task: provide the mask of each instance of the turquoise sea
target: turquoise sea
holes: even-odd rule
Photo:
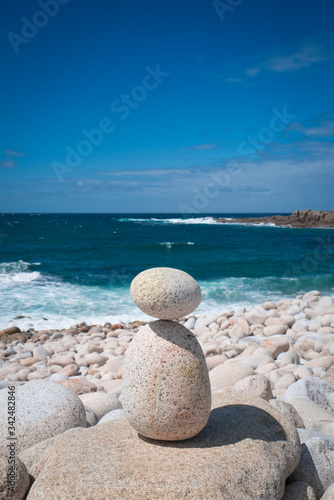
[[[215,222],[214,217],[253,217],[273,214],[203,214],[199,215],[161,214],[0,214],[0,329],[16,324],[22,329],[55,328],[69,327],[83,321],[91,324],[147,318],[131,301],[129,286],[136,273],[151,267],[167,266],[179,268],[189,273],[199,281],[204,299],[195,314],[217,312],[289,297],[315,289],[327,294],[334,294],[334,233],[332,229],[302,229],[240,224],[220,224]]]

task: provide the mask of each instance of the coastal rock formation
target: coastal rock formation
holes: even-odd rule
[[[139,499],[179,500],[183,499],[206,500],[258,500],[281,499],[284,492],[285,480],[297,466],[301,452],[299,439],[292,419],[286,417],[261,398],[225,395],[214,397],[213,409],[208,424],[197,436],[185,441],[171,442],[157,441],[141,438],[123,417],[83,431],[58,442],[43,455],[35,466],[41,470],[26,500],[50,499],[55,491],[62,500],[83,499]]]
[[[124,367],[123,379],[122,402],[126,416],[133,427],[142,435],[154,439],[171,440],[178,440],[187,439],[197,434],[206,424],[210,414],[211,394],[208,372],[203,352],[194,334],[181,325],[171,321],[158,320],[150,323],[144,327],[137,333],[128,350]]]
[[[156,318],[168,320],[176,319],[189,314],[197,308],[201,300],[201,293],[200,288],[196,281],[188,274],[180,270],[171,268],[153,268],[142,272],[135,277],[131,284],[131,296],[136,305],[145,313]]]
[[[277,215],[269,217],[243,218],[239,218],[227,220],[223,218],[216,220],[219,222],[228,224],[229,223],[264,224],[273,224],[277,226],[287,226],[304,228],[309,227],[334,227],[334,211],[313,211],[309,209],[304,211],[296,210],[293,214],[286,216]]]
[[[61,386],[52,382],[39,381],[16,387],[15,392],[15,414],[17,425],[15,425],[16,447],[16,452],[18,453],[35,444],[74,427],[86,427],[86,420],[84,407],[77,395]],[[8,435],[8,403],[7,405],[8,394],[7,390],[0,390],[0,435],[4,437]]]

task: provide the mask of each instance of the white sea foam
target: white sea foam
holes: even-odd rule
[[[212,217],[200,217],[196,218],[170,218],[164,219],[152,218],[148,219],[130,218],[123,218],[117,220],[120,222],[141,222],[150,223],[173,224],[220,224]]]
[[[157,244],[161,246],[165,246],[169,249],[170,249],[174,246],[187,245],[193,245],[196,243],[192,242],[164,242]]]
[[[59,279],[34,270],[39,263],[32,264],[22,261],[0,264],[0,329],[16,325],[24,332],[30,328],[39,329],[52,329],[69,328],[84,321],[88,324],[99,324],[120,322],[127,323],[133,320],[143,320],[148,321],[152,319],[140,311],[134,304],[130,295],[129,286],[119,285],[113,285],[108,288],[67,283]],[[286,297],[294,297],[304,285],[300,283],[299,276],[286,278],[268,277],[254,279],[244,277],[199,281],[202,292],[202,302],[194,314],[199,315],[212,313],[217,315],[225,311],[262,303],[268,300],[278,301]],[[321,289],[320,277],[315,277],[314,282],[306,281],[304,293],[310,289]],[[164,241],[165,245],[174,243]],[[20,314],[23,318],[15,319]],[[185,242],[189,244],[194,242]]]

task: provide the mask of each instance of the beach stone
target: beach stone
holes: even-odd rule
[[[48,379],[49,381],[54,382],[62,382],[66,380],[68,380],[68,376],[63,373],[59,373],[59,372],[57,373],[53,373]]]
[[[329,395],[334,392],[334,387],[328,382],[324,380],[312,377],[304,377],[291,385],[286,391],[284,395],[284,401],[288,402],[293,399],[300,398],[307,398],[317,404],[321,406],[325,409],[331,409],[328,400]]]
[[[211,393],[207,366],[203,352],[195,336],[188,330],[180,324],[170,321],[159,320],[150,323],[143,327],[136,335],[128,348],[124,364],[122,393],[121,400],[127,418],[133,427],[144,436],[156,439],[173,440],[187,439],[198,433],[205,425],[209,417],[211,401]]]
[[[334,442],[334,435],[330,435],[326,433],[317,431],[313,431],[308,429],[297,428],[297,432],[298,432],[301,444],[305,443],[307,441],[312,438],[317,437]]]
[[[264,336],[269,337],[276,335],[285,334],[285,333],[287,329],[287,325],[283,324],[276,324],[272,325],[264,327],[263,332]]]
[[[274,359],[276,359],[278,355],[289,350],[290,346],[290,343],[288,339],[284,337],[270,337],[272,338],[267,338],[262,341],[261,346],[264,347],[269,350],[272,354]]]
[[[215,323],[219,316],[211,314],[210,315],[199,318],[196,323],[196,327],[201,326],[208,326],[212,323]],[[186,324],[182,325],[185,326],[185,325]]]
[[[135,277],[131,284],[130,292],[133,300],[140,310],[149,315],[161,319],[173,320],[185,316],[195,310],[201,302],[201,292],[198,283],[188,274],[180,270],[166,267],[160,268],[153,268],[142,272]]]
[[[297,481],[287,485],[285,490],[284,495],[282,500],[317,500],[317,498],[313,488],[303,481]]]
[[[79,370],[79,368],[77,364],[76,363],[72,363],[62,368],[58,373],[65,375],[68,377],[72,377],[78,374]]]
[[[0,500],[23,500],[30,485],[29,475],[26,466],[20,459],[15,456],[10,458],[10,452],[7,447],[6,451],[1,450],[0,461]]]
[[[327,489],[324,494],[321,498],[321,500],[333,500],[334,498],[334,483],[328,488]]]
[[[306,366],[312,369],[316,368],[317,367],[322,367],[326,369],[327,370],[333,366],[334,364],[334,356],[322,356],[322,357],[310,361],[306,363]]]
[[[245,314],[245,318],[249,324],[249,325],[253,325],[257,324],[262,325],[264,324],[266,320],[266,316],[250,312],[250,313]]]
[[[54,365],[58,365],[62,367],[65,367],[71,364],[73,364],[73,360],[70,356],[64,355],[57,355],[48,360],[48,365],[50,366]]]
[[[297,466],[300,456],[299,438],[293,423],[271,407],[269,403],[259,398],[250,398],[244,395],[214,398],[214,409],[206,426],[198,435],[186,441],[168,442],[156,441],[140,437],[124,417],[91,428],[76,436],[71,436],[58,442],[41,457],[36,466],[40,471],[29,493],[28,500],[37,500],[51,498],[55,490],[62,500],[80,499],[85,500],[110,498],[110,491],[114,499],[204,500],[239,500],[279,499],[283,496],[286,478]]]
[[[97,386],[84,378],[72,378],[67,380],[58,382],[59,384],[75,393],[75,394],[79,395],[87,393],[96,392],[97,390]]]
[[[219,365],[212,369],[209,373],[210,381],[212,390],[220,389],[233,386],[238,381],[250,376],[255,375],[254,370],[250,366],[239,363],[233,362],[225,362],[223,365]]]
[[[56,435],[51,438],[42,441],[30,447],[19,453],[18,457],[25,465],[30,475],[35,478],[36,474],[34,468],[35,463],[47,450],[53,446],[53,444],[62,439],[66,438],[72,434],[76,435],[85,429],[82,427],[75,427],[77,428],[72,428],[60,434]]]
[[[333,412],[326,410],[309,399],[307,398],[295,398],[297,399],[290,400],[290,404],[294,407],[302,419],[304,423],[306,429],[323,432],[327,432],[326,427],[330,424],[334,422],[334,416]]]
[[[248,395],[252,397],[259,397],[268,401],[273,397],[270,383],[268,379],[264,376],[260,375],[253,375],[243,379],[239,381],[234,385],[232,390],[234,394],[244,394]]]
[[[85,410],[78,396],[58,384],[47,381],[36,381],[15,387],[16,406],[16,415],[17,425],[15,430],[17,439],[16,449],[17,453],[39,442],[61,433],[70,428],[82,426],[86,426]],[[6,436],[8,424],[7,403],[8,391],[3,389],[0,393],[0,435]]]
[[[230,333],[230,337],[235,340],[239,340],[244,337],[248,335],[250,330],[249,324],[246,320],[242,319],[232,326]]]
[[[90,393],[83,394],[79,396],[79,397],[84,405],[90,408],[94,411],[97,416],[99,420],[107,413],[113,410],[117,409],[122,408],[120,401],[114,396],[110,394],[101,392],[92,392]]]
[[[268,311],[271,310],[277,309],[277,307],[275,303],[271,301],[268,301],[263,304],[263,308]]]
[[[97,415],[96,414],[92,409],[87,406],[85,406],[86,417],[87,423],[87,428],[93,426],[97,424],[99,420]]]
[[[206,362],[207,364],[208,370],[210,370],[219,365],[223,363],[228,360],[228,356],[227,358],[226,354],[219,354],[221,355],[216,355],[206,358]]]
[[[288,479],[288,482],[303,481],[310,485],[315,491],[317,498],[320,498],[334,481],[334,444],[332,441],[316,437],[308,440],[301,445],[301,458],[297,467]]]
[[[87,362],[89,366],[94,364],[98,364],[100,366],[104,365],[107,362],[108,358],[96,352],[94,352],[85,355],[85,359]]]
[[[284,414],[286,418],[291,418],[294,420],[296,428],[303,429],[305,428],[304,423],[302,419],[294,407],[290,404],[278,399],[270,399],[270,404],[279,411]]]
[[[278,390],[279,391],[287,389],[288,387],[296,381],[296,379],[292,373],[285,373],[275,384],[275,388],[276,394]]]
[[[196,321],[195,317],[192,317],[190,318],[185,322],[183,326],[191,330],[194,329],[196,322]]]
[[[279,363],[281,368],[282,367],[290,364],[294,364],[299,365],[300,363],[300,359],[298,353],[292,349],[288,351],[280,354],[278,358]]]
[[[107,393],[112,394],[117,397],[119,397],[122,391],[122,380],[118,379],[112,379],[114,380],[109,380],[101,382],[101,386]],[[97,383],[95,379],[93,383]]]
[[[98,423],[101,424],[118,418],[125,417],[125,413],[123,409],[116,409],[106,414]]]
[[[325,375],[323,375],[322,380],[323,380],[329,383],[334,386],[334,367],[331,367],[330,369],[326,371]]]

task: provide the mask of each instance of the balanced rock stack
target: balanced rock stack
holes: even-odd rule
[[[211,406],[211,394],[208,370],[202,349],[194,334],[186,328],[172,320],[185,316],[197,308],[201,300],[201,292],[198,284],[191,276],[180,270],[169,268],[153,268],[140,273],[133,281],[131,287],[131,295],[135,303],[143,312],[159,319],[149,323],[139,331],[128,348],[123,375],[122,403],[126,416],[133,427],[139,434],[152,439],[170,441],[184,440],[193,437],[203,429],[209,418]]]

